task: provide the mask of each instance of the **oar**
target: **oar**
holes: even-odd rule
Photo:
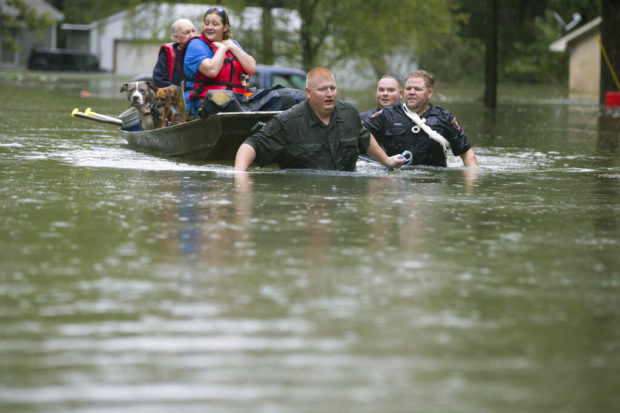
[[[79,118],[91,120],[103,123],[113,124],[121,127],[123,123],[122,120],[108,116],[95,113],[90,110],[90,108],[87,108],[86,112],[80,112],[76,107],[71,114],[72,117],[79,117]]]
[[[120,121],[122,125],[122,120],[119,119],[119,118],[107,115],[100,114],[95,112],[90,109],[92,108],[87,108],[84,113],[85,113],[94,117],[97,117],[103,120],[108,120],[115,123],[116,125]]]

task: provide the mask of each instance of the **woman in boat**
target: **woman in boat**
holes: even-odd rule
[[[186,82],[185,87],[185,97],[190,114],[195,114],[202,100],[209,90],[230,90],[240,93],[246,92],[242,85],[241,77],[242,73],[253,74],[256,70],[256,60],[243,50],[239,43],[231,39],[231,28],[226,10],[221,7],[213,7],[208,9],[204,16],[201,34],[192,38],[186,42],[182,49],[180,57],[182,64],[182,68]]]

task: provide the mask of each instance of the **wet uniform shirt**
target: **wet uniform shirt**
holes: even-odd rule
[[[328,125],[320,121],[309,105],[308,101],[304,101],[277,115],[260,131],[248,138],[245,143],[253,147],[256,152],[255,162],[261,166],[276,162],[282,169],[295,168],[354,171],[358,155],[367,151],[370,137],[368,131],[362,128],[358,112],[352,105],[342,102],[338,102]]]
[[[360,113],[360,118],[362,122],[364,121],[374,114],[380,110],[379,108],[376,108],[372,109],[362,113]]]
[[[405,113],[401,103],[397,103],[378,112],[362,123],[368,129],[383,147],[388,156],[399,154],[408,149],[413,155],[412,165],[447,166],[443,150],[440,144],[433,140],[421,129],[415,134],[411,128],[416,125]],[[452,152],[456,157],[468,151],[471,147],[469,142],[458,122],[451,112],[429,102],[429,109],[419,117],[426,119],[426,124],[443,136],[450,144]]]

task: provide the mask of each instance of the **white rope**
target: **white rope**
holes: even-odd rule
[[[444,151],[444,154],[447,159],[448,156],[448,151],[450,148],[450,143],[440,134],[434,130],[426,124],[426,119],[421,117],[416,113],[412,111],[408,108],[406,104],[403,104],[404,112],[415,124],[412,128],[412,132],[417,133],[422,129],[429,137],[431,139],[435,141],[441,145]]]

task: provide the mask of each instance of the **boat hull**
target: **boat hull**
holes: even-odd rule
[[[269,112],[225,112],[215,114],[203,119],[192,120],[182,124],[159,129],[144,131],[132,131],[121,129],[121,134],[132,148],[162,156],[201,161],[233,161],[239,147],[245,139],[259,129],[261,122],[265,123],[279,112],[275,111]]]

